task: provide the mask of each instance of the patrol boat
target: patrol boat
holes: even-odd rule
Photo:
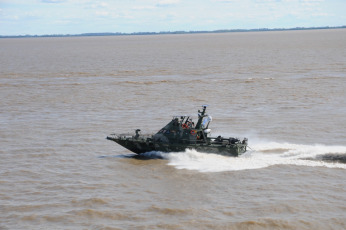
[[[211,137],[211,130],[209,127],[210,122],[212,121],[212,117],[206,114],[206,110],[207,106],[202,106],[202,111],[198,110],[198,120],[195,126],[190,116],[174,116],[170,122],[155,134],[142,134],[140,129],[135,130],[135,134],[111,134],[106,138],[115,142],[127,149],[137,154],[154,151],[169,152],[182,152],[188,149],[194,149],[200,152],[219,154],[229,156],[238,156],[246,152],[247,148],[248,140],[246,137],[241,141],[237,138],[229,137],[228,139],[221,136]]]

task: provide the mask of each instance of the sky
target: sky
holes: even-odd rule
[[[346,26],[346,0],[92,0],[0,0],[0,35],[22,35],[67,34],[110,32],[132,33],[137,32],[186,31],[191,31],[229,29],[285,28],[331,26]]]

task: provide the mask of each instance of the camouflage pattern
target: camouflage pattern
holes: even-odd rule
[[[115,142],[129,150],[137,154],[153,151],[170,152],[181,152],[187,149],[194,149],[200,152],[220,154],[230,156],[237,156],[246,152],[247,148],[247,138],[244,138],[243,141],[233,137],[225,138],[220,136],[216,137],[210,137],[210,132],[209,125],[212,119],[211,117],[206,114],[206,106],[203,106],[203,110],[199,112],[196,126],[189,116],[183,116],[175,117],[165,126],[155,134],[153,135],[146,134],[146,135],[141,134],[139,129],[136,130],[135,134],[111,134],[106,138]]]

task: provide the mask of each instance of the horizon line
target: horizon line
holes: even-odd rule
[[[330,29],[342,29],[346,28],[346,24],[342,26],[330,26],[308,27],[304,27],[282,28],[268,28],[246,29],[228,29],[210,30],[206,30],[192,31],[194,30],[186,31],[183,30],[179,31],[171,31],[149,32],[132,32],[128,33],[118,32],[92,32],[88,33],[70,34],[50,34],[34,35],[30,34],[22,35],[0,35],[0,38],[15,38],[38,37],[68,37],[91,36],[117,36],[140,35],[151,35],[174,34],[192,34],[215,33],[220,33],[243,32],[251,32],[274,31],[282,31],[303,30],[307,30]]]

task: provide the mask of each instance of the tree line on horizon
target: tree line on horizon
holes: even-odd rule
[[[267,28],[249,29],[227,29],[208,31],[172,31],[150,32],[141,32],[125,33],[117,32],[113,33],[113,32],[92,33],[70,34],[56,34],[36,35],[0,35],[0,38],[13,38],[36,37],[69,37],[92,36],[115,36],[138,35],[149,35],[172,34],[189,34],[212,33],[221,33],[240,32],[244,32],[275,31],[279,31],[302,30],[306,30],[329,29],[339,29],[346,28],[346,25],[342,26],[332,27],[327,26],[321,27],[306,27],[284,28],[277,28],[271,29]]]

